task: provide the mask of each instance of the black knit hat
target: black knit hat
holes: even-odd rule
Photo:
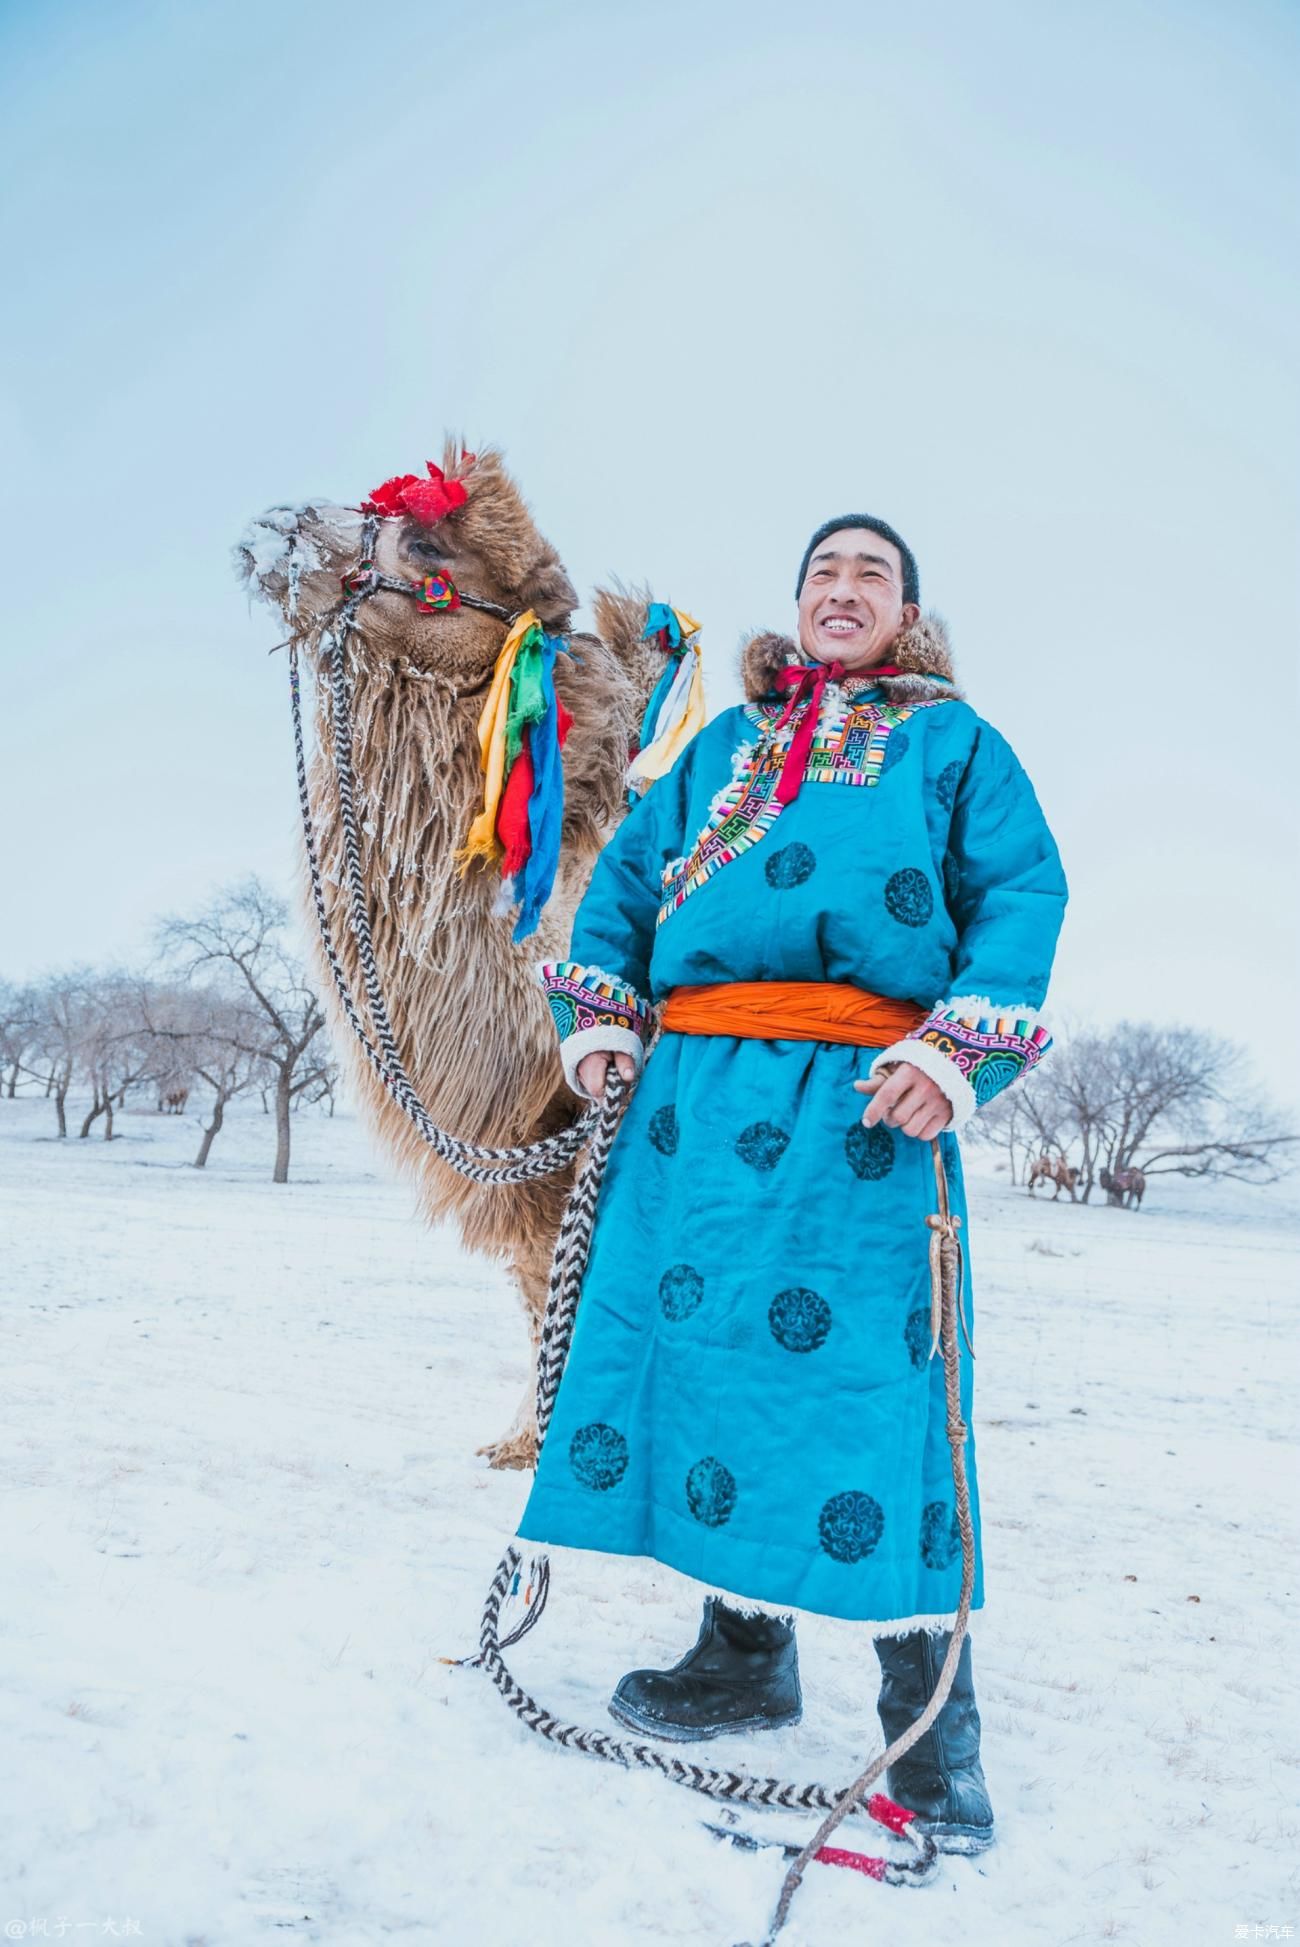
[[[896,546],[900,554],[903,572],[903,601],[920,605],[919,573],[914,556],[904,540],[890,524],[871,516],[860,514],[849,514],[825,522],[813,535],[803,555],[796,588],[796,600],[799,599],[813,551],[834,532],[847,528],[866,528]]]

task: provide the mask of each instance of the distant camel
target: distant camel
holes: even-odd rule
[[[1078,1167],[1066,1164],[1063,1154],[1053,1158],[1044,1150],[1033,1164],[1028,1181],[1028,1190],[1032,1194],[1039,1182],[1052,1181],[1055,1185],[1053,1200],[1057,1200],[1062,1188],[1068,1190],[1071,1201],[1077,1201],[1075,1191],[1079,1173]]]
[[[189,1086],[169,1086],[159,1091],[158,1102],[158,1112],[182,1115],[188,1099]]]
[[[1144,1173],[1136,1167],[1127,1167],[1112,1172],[1103,1166],[1099,1174],[1100,1187],[1107,1193],[1109,1203],[1117,1207],[1140,1207],[1145,1188],[1146,1179]]]

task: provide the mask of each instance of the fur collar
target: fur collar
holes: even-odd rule
[[[887,702],[909,704],[933,701],[941,697],[964,698],[964,690],[955,680],[948,630],[944,619],[934,611],[924,611],[913,626],[899,637],[889,658],[905,672],[897,677],[879,679]],[[795,640],[789,636],[775,631],[758,631],[743,640],[740,653],[740,672],[747,702],[755,702],[777,695],[774,686],[777,671],[785,664],[807,660]],[[950,679],[946,682],[934,681],[927,671]]]

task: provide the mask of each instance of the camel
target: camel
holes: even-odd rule
[[[1112,1171],[1103,1166],[1099,1173],[1100,1187],[1107,1193],[1108,1203],[1116,1207],[1133,1207],[1140,1208],[1146,1181],[1144,1173],[1136,1167],[1126,1167]]]
[[[555,689],[573,719],[562,749],[564,802],[559,869],[536,932],[516,943],[498,869],[478,858],[463,873],[455,858],[484,799],[478,726],[508,623],[471,606],[428,614],[402,592],[376,592],[359,609],[351,668],[357,809],[377,962],[402,1061],[432,1120],[468,1142],[496,1146],[527,1144],[572,1122],[583,1107],[562,1078],[553,1023],[536,963],[566,957],[574,912],[602,846],[627,809],[627,771],[646,704],[665,667],[664,649],[644,639],[648,592],[596,590],[594,635],[570,632],[576,593],[555,549],[543,538],[498,449],[469,454],[449,439],[440,469],[455,510],[426,519],[401,514],[381,519],[373,561],[380,574],[408,584],[447,574],[458,589],[515,613],[531,607],[548,633],[567,638],[555,664]],[[506,1264],[523,1298],[534,1366],[553,1250],[576,1164],[540,1180],[501,1186],[471,1183],[437,1158],[376,1079],[345,1022],[318,939],[303,863],[299,882],[317,973],[360,1110],[395,1164],[414,1181],[427,1219],[454,1222],[466,1247]],[[363,520],[361,509],[319,501],[271,510],[250,524],[236,550],[236,565],[253,593],[280,611],[309,669],[320,668],[329,613],[339,602],[341,578],[358,566]],[[309,781],[333,937],[354,995],[364,998],[348,915],[333,767],[318,754],[330,739],[327,691],[316,685],[317,746]],[[537,1458],[532,1376],[507,1434],[477,1449],[495,1468],[530,1468]]]
[[[1027,1185],[1029,1193],[1033,1194],[1039,1182],[1051,1182],[1055,1184],[1053,1200],[1057,1200],[1062,1188],[1068,1190],[1071,1200],[1077,1201],[1075,1193],[1079,1170],[1076,1166],[1067,1165],[1063,1153],[1054,1159],[1045,1149],[1033,1164],[1029,1176]]]

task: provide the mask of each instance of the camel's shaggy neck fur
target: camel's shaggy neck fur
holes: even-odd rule
[[[600,849],[622,816],[630,741],[664,665],[662,650],[643,640],[648,590],[597,591],[596,634],[568,636],[576,596],[558,555],[540,533],[498,454],[489,449],[471,463],[449,446],[443,471],[467,485],[467,503],[432,529],[385,521],[374,553],[383,573],[414,587],[428,567],[424,546],[462,588],[519,612],[532,607],[550,632],[567,637],[555,663],[555,687],[573,721],[563,748],[564,805],[559,872],[536,932],[516,943],[498,867],[476,858],[462,877],[457,858],[484,797],[478,725],[507,623],[469,608],[431,617],[402,592],[384,591],[362,602],[343,652],[349,697],[358,835],[377,970],[405,1068],[433,1121],[470,1143],[523,1145],[572,1121],[580,1106],[563,1081],[548,1004],[534,971],[539,960],[565,958],[575,910]],[[368,1015],[349,915],[326,658],[342,575],[357,567],[363,543],[358,510],[325,503],[273,510],[253,524],[237,552],[241,573],[285,617],[304,661],[317,674],[316,743],[309,788],[331,935],[360,1014]],[[359,1105],[386,1151],[415,1181],[427,1216],[455,1221],[468,1248],[507,1260],[522,1288],[535,1346],[554,1244],[574,1169],[522,1184],[480,1185],[461,1177],[436,1157],[370,1069],[345,1021],[317,935],[304,857],[302,887],[318,974]],[[497,1465],[531,1465],[535,1450],[530,1385],[514,1427],[487,1451]]]

